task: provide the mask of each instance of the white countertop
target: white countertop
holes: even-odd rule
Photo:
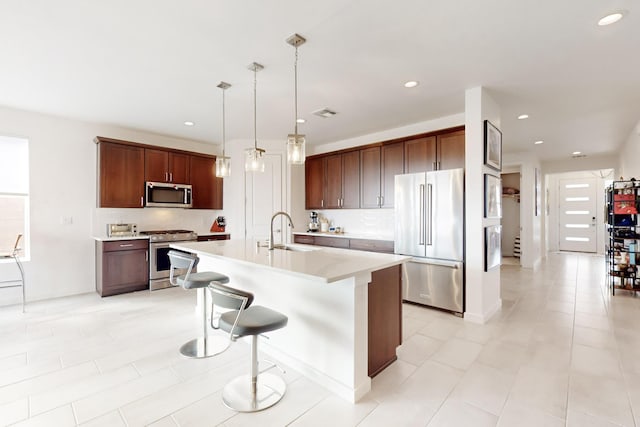
[[[357,251],[306,245],[294,244],[289,246],[299,249],[306,249],[306,251],[292,251],[277,249],[270,251],[265,247],[258,247],[255,240],[227,240],[223,241],[189,242],[171,242],[170,247],[199,255],[230,260],[259,267],[264,267],[313,280],[317,280],[327,283],[338,281],[365,272],[371,272],[407,262],[412,258],[406,256]]]
[[[377,235],[358,234],[352,233],[342,233],[320,232],[295,232],[295,231],[291,234],[298,235],[316,236],[342,238],[355,239],[379,240],[384,241],[394,241],[393,237],[382,238]]]
[[[114,236],[110,237],[106,236],[93,236],[91,237],[97,241],[110,241],[131,240],[146,239],[146,240],[150,239],[148,235],[139,235],[135,236]]]

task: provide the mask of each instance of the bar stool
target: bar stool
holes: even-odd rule
[[[251,368],[250,375],[243,375],[235,378],[224,387],[222,396],[223,402],[228,408],[241,412],[254,412],[266,409],[280,401],[286,390],[286,384],[282,378],[264,371],[271,369],[275,364],[260,372],[258,371],[257,348],[257,335],[282,328],[287,325],[288,320],[287,316],[263,306],[249,306],[253,300],[253,294],[226,286],[217,282],[213,282],[208,286],[212,296],[212,304],[231,310],[220,315],[217,327],[229,333],[230,341],[235,341],[238,337],[251,336]]]
[[[13,259],[16,263],[20,272],[21,278],[20,280],[8,280],[0,281],[0,289],[8,288],[21,287],[22,289],[22,312],[25,313],[25,285],[24,270],[18,255],[21,250],[19,243],[22,238],[22,234],[18,234],[14,247],[12,251],[7,253],[0,253],[0,260],[5,259]],[[1,284],[8,283],[19,283],[20,284],[6,285]]]
[[[196,255],[178,251],[172,250],[168,252],[170,261],[170,283],[175,286],[180,286],[185,289],[198,289],[201,295],[202,301],[202,336],[189,341],[181,346],[180,353],[186,357],[195,358],[204,358],[213,356],[220,353],[226,349],[218,338],[208,336],[206,293],[207,286],[211,283],[228,283],[230,279],[226,276],[215,272],[192,272],[197,266],[199,259]],[[184,275],[175,276],[175,269],[187,270]]]

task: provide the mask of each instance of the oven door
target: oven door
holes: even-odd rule
[[[149,252],[150,250],[150,289],[153,290],[165,288],[172,286],[169,281],[170,271],[170,260],[167,253],[171,250],[176,250],[169,247],[170,242],[159,242],[157,243],[150,243]],[[179,275],[186,274],[187,269],[176,269],[174,274]]]

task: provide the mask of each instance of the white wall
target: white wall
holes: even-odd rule
[[[105,223],[117,220],[138,222],[142,227],[166,224],[206,231],[215,217],[224,212],[218,211],[194,211],[157,209],[96,209],[96,145],[93,141],[97,135],[155,145],[184,149],[214,155],[215,146],[207,144],[107,125],[71,120],[8,108],[0,108],[0,135],[25,137],[29,140],[30,188],[30,230],[31,260],[25,263],[27,300],[31,301],[95,291],[94,240],[90,237],[95,233],[105,234]],[[20,300],[20,289],[0,289],[0,305],[16,303]],[[15,270],[15,265],[3,264],[0,268],[0,276],[12,275]],[[62,225],[61,217],[72,217],[72,224]]]
[[[499,107],[491,97],[488,91],[481,87],[466,90],[465,97],[465,177],[466,241],[465,254],[466,294],[465,320],[480,323],[486,322],[501,308],[500,287],[500,268],[496,268],[484,273],[484,240],[485,226],[501,224],[499,219],[485,219],[483,210],[484,180],[484,173],[490,173],[496,175],[495,171],[483,165],[484,161],[484,137],[483,126],[485,118],[500,129],[500,112]]]
[[[640,120],[630,134],[620,151],[620,155],[619,159],[620,165],[620,173],[616,175],[616,180],[621,176],[628,180],[632,177],[640,180],[640,162],[637,160],[640,159]]]
[[[307,149],[307,155],[319,154],[373,143],[439,130],[463,125],[465,120],[464,113],[461,113],[444,117],[395,128],[351,138],[320,145],[313,146]]]

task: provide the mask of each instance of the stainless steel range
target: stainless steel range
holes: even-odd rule
[[[170,268],[170,261],[168,255],[170,243],[182,241],[193,241],[197,240],[197,233],[187,230],[152,230],[150,231],[141,231],[139,235],[149,235],[150,272],[149,276],[150,280],[150,291],[171,287],[169,280]],[[178,270],[178,274],[183,274]]]

